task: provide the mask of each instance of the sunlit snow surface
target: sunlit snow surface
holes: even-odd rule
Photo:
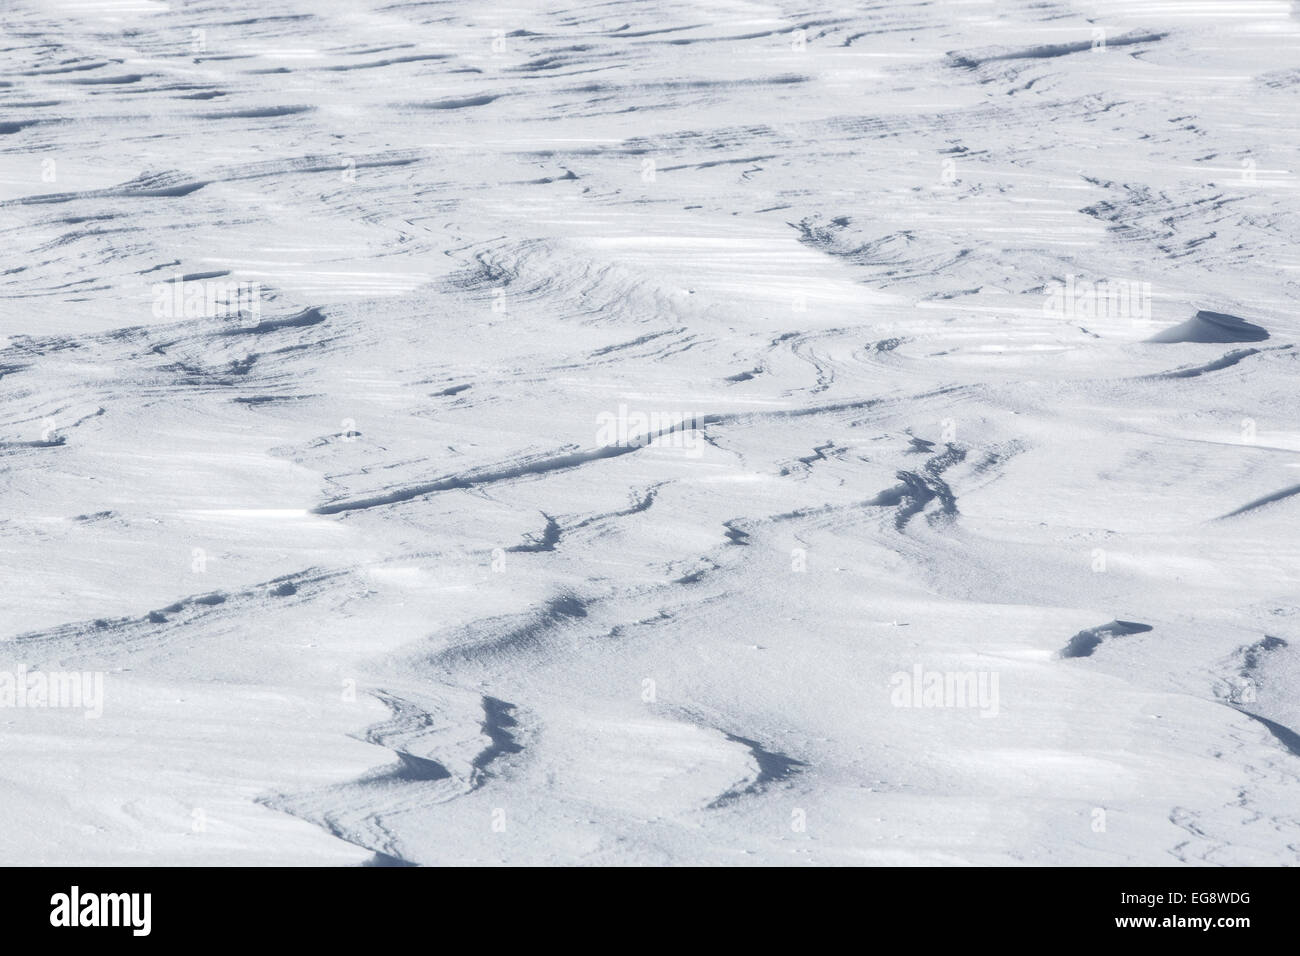
[[[9,0],[0,23],[0,672],[102,674],[102,717],[75,707],[0,707],[0,863],[1279,864],[1300,862],[1300,535],[1300,168],[1300,16],[1289,2],[959,0],[807,6],[741,2],[467,3],[362,0]],[[944,696],[968,677],[984,696]]]

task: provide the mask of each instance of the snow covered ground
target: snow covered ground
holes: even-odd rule
[[[185,864],[1280,864],[1300,862],[1300,398],[1300,170],[1300,14],[1271,0],[907,0],[826,6],[714,0],[499,5],[411,0],[8,0],[0,30],[0,707],[0,863]]]

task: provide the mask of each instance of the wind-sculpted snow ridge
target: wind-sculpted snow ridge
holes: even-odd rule
[[[1119,637],[1148,632],[1153,628],[1149,625],[1135,622],[1115,620],[1098,627],[1085,629],[1072,637],[1061,653],[1061,657],[1066,658],[1090,657],[1104,641]]]
[[[1297,276],[1300,22],[1281,4],[903,1],[834,7],[658,0],[609,6],[223,0],[220,4],[69,5],[10,0],[0,27],[6,70],[0,85],[0,745],[0,857],[11,863],[564,864],[1298,864],[1297,631]],[[43,704],[8,706],[19,674],[46,678]],[[65,701],[70,671],[102,679],[102,700]]]
[[[1300,493],[1300,483],[1261,497],[1237,508],[1222,516],[1224,519],[1234,517],[1292,497]]]
[[[998,61],[1031,60],[1047,59],[1094,51],[1098,46],[1098,39],[1092,37],[1068,42],[1036,45],[1020,49],[1004,50],[996,47],[976,52],[950,53],[949,58],[954,66],[971,68]],[[1101,42],[1109,46],[1147,45],[1163,39],[1169,34],[1134,31],[1122,35],[1105,38],[1103,33]]]
[[[1193,318],[1153,336],[1150,341],[1166,343],[1180,343],[1184,342],[1211,343],[1261,341],[1270,338],[1267,330],[1235,316],[1200,309]]]
[[[234,593],[216,591],[183,597],[166,605],[138,615],[88,620],[65,624],[50,629],[13,635],[10,639],[14,649],[29,658],[53,657],[61,661],[97,662],[101,664],[121,660],[137,660],[145,656],[183,654],[185,642],[195,633],[214,628],[218,622],[232,623],[231,615],[250,613],[251,609],[285,599],[297,604],[327,589],[341,577],[341,572],[311,570],[284,575]]]

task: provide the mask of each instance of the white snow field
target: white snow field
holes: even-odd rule
[[[838,5],[660,0],[498,5],[442,0],[5,0],[0,32],[0,859],[8,864],[1294,864],[1300,861],[1300,313],[1300,12],[1288,1],[899,0]]]

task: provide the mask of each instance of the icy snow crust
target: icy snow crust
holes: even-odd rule
[[[1296,864],[1300,840],[1297,343],[1300,23],[1288,2],[895,2],[820,8],[748,2],[486,5],[291,0],[15,2],[0,25],[0,104],[0,410],[0,672],[103,674],[102,717],[74,707],[0,707],[0,860],[6,863],[277,864]]]

